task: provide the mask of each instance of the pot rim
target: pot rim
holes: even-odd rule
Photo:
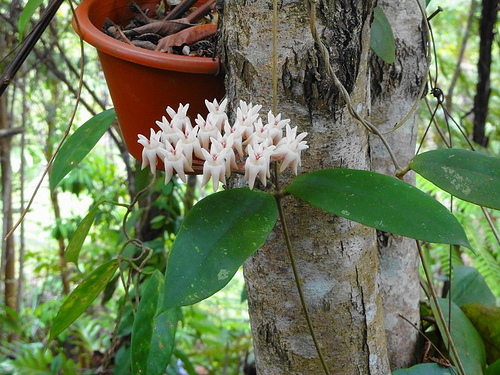
[[[77,34],[85,41],[97,49],[98,53],[104,53],[129,62],[161,69],[187,73],[214,74],[223,73],[224,69],[218,57],[215,60],[210,57],[199,57],[178,55],[149,50],[134,46],[128,44],[117,40],[107,35],[93,24],[89,17],[89,12],[103,0],[83,0],[80,5],[76,8],[72,21],[72,25]]]

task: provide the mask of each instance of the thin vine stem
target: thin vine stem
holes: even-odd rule
[[[424,79],[420,87],[419,92],[412,106],[405,116],[397,125],[392,128],[390,132],[395,131],[408,121],[410,117],[416,110],[427,86],[426,80]],[[429,22],[430,18],[427,18],[425,10],[420,2],[420,0],[416,0],[420,12],[425,26],[427,39],[430,41],[430,27]],[[432,59],[432,55],[431,51],[430,42],[428,42],[426,52],[426,71],[424,76],[427,76],[430,66]]]
[[[323,58],[327,75],[331,78],[346,104],[347,109],[350,115],[357,120],[370,132],[378,136],[386,148],[395,167],[396,171],[400,171],[401,168],[389,144],[381,132],[372,124],[361,116],[353,107],[350,96],[343,84],[340,81],[336,75],[330,63],[330,55],[328,50],[319,36],[316,26],[316,0],[309,0],[310,10],[310,29],[314,40]]]
[[[284,213],[283,207],[281,202],[282,196],[278,194],[275,197],[277,204],[279,216],[282,226],[283,235],[285,240],[287,250],[289,257],[300,301],[307,325],[322,366],[325,374],[330,375],[325,359],[316,336],[315,330],[309,315],[303,292],[292,246]]]
[[[436,107],[433,111],[430,105],[430,103],[427,97],[425,99],[426,106],[428,110],[431,114],[431,118],[430,120],[434,125],[434,127],[442,140],[449,149],[451,145],[443,132],[440,127],[436,118],[436,115],[438,107]],[[423,138],[419,146],[419,151],[423,143]],[[418,150],[417,153],[418,155]]]
[[[455,359],[454,360],[455,364],[458,368],[461,375],[466,375],[466,373],[460,359],[449,330],[447,325],[441,308],[440,307],[435,289],[431,281],[431,278],[428,266],[421,246],[420,241],[416,240],[416,242],[420,258],[425,275],[428,281],[428,285],[430,294],[436,308],[438,314],[438,318],[442,323],[443,328],[445,335],[448,339],[449,347]]]
[[[399,314],[399,317],[405,321],[413,327],[434,349],[444,360],[449,361],[446,357],[432,341],[417,325],[413,323],[404,316],[401,314]],[[450,370],[455,374],[457,374],[455,368],[451,367]]]
[[[142,195],[146,193],[154,184],[156,180],[156,175],[153,175],[151,182],[144,188],[135,195],[129,204],[125,204],[111,201],[104,200],[100,203],[110,203],[127,209],[122,221],[122,230],[127,240],[123,245],[117,257],[119,266],[119,277],[122,283],[124,290],[124,296],[119,311],[116,324],[112,333],[111,342],[112,344],[110,349],[106,354],[104,363],[108,364],[115,349],[118,344],[117,336],[120,323],[123,316],[124,308],[127,303],[130,305],[132,313],[135,318],[139,295],[139,289],[136,285],[135,305],[129,294],[130,287],[134,281],[133,271],[137,271],[137,276],[144,273],[143,269],[153,253],[152,249],[146,246],[138,239],[132,238],[126,229],[126,223],[128,217],[132,211],[134,206],[138,201]],[[141,250],[140,254],[133,258],[124,258],[122,255],[128,244],[132,244]],[[124,275],[126,270],[123,266],[124,262],[128,263],[129,267],[126,281]],[[142,259],[141,263],[137,265],[133,262],[137,262]]]
[[[489,225],[492,230],[492,232],[498,243],[500,246],[500,235],[490,214],[485,207],[481,206],[482,211]]]
[[[124,234],[128,241],[132,239],[128,233],[126,229],[126,223],[129,215],[133,210],[133,206],[137,203],[141,196],[147,192],[153,186],[154,186],[156,179],[156,174],[153,174],[153,177],[150,183],[144,188],[136,194],[132,200],[129,205],[126,206],[127,210],[123,218],[122,223],[122,229]]]

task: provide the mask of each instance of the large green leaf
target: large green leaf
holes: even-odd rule
[[[422,363],[424,364],[419,364],[412,367],[408,369],[400,369],[392,372],[392,375],[452,375],[457,374],[452,369],[443,367],[436,363]]]
[[[455,217],[443,205],[413,186],[393,177],[367,171],[346,169],[333,169],[313,172],[297,176],[285,190],[290,193],[321,209],[380,230],[408,237],[430,242],[462,245],[470,248],[465,232]]]
[[[60,149],[54,161],[50,178],[50,188],[52,192],[55,188],[64,177],[79,164],[92,149],[107,130],[116,116],[115,110],[111,108],[100,113],[90,119],[77,129],[64,143]]]
[[[176,309],[170,309],[163,312],[157,316],[157,312],[161,310],[164,293],[164,277],[157,269],[150,278],[141,298],[137,313],[134,320],[131,343],[131,365],[133,374],[137,374],[160,375],[164,373],[173,351],[175,340],[175,335],[177,324],[178,314]]]
[[[59,310],[54,320],[50,331],[48,343],[62,332],[80,316],[90,305],[97,297],[112,277],[118,267],[118,260],[114,259],[103,264],[92,272],[86,279],[81,282],[66,299]]]
[[[18,25],[19,41],[22,41],[23,37],[24,31],[26,27],[33,15],[37,10],[43,2],[45,0],[29,0],[21,13],[20,17],[19,15]]]
[[[380,6],[376,6],[374,9],[374,17],[371,29],[371,35],[370,46],[376,55],[386,62],[390,64],[394,63],[395,59],[395,42],[393,32],[390,24],[384,12]]]
[[[191,209],[186,217],[174,242],[168,261],[165,281],[166,285],[165,308],[192,304],[211,296],[227,284],[244,261],[262,245],[273,227],[277,219],[277,206],[272,195],[255,190],[241,188],[219,192],[205,198],[199,202]]]
[[[462,310],[469,319],[481,336],[485,346],[488,363],[492,363],[500,359],[500,309],[494,305],[487,306],[480,303],[470,303],[461,307]]]
[[[453,268],[452,293],[451,297],[454,303],[461,307],[466,304],[477,302],[485,305],[496,306],[496,298],[486,283],[484,279],[475,268],[466,266],[455,265]]]
[[[86,238],[97,214],[99,209],[99,204],[103,202],[100,200],[87,214],[76,229],[69,242],[67,248],[65,252],[65,257],[67,262],[73,262],[78,268],[78,259],[81,249]]]
[[[410,168],[442,189],[459,198],[482,206],[496,209],[500,209],[500,158],[488,156],[480,153],[467,150],[457,149],[442,149],[423,153],[415,157],[410,164]]]
[[[471,322],[464,313],[455,303],[451,302],[451,327],[450,332],[459,357],[466,374],[482,375],[486,366],[486,354],[484,345],[481,337]],[[449,326],[449,299],[437,298],[447,325]],[[446,346],[448,345],[448,341],[444,332],[444,328],[441,321],[437,319],[438,326]],[[436,317],[437,316],[435,303],[431,300],[431,306]],[[452,353],[452,363],[457,364]]]

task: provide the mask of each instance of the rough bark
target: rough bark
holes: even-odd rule
[[[387,0],[379,0],[378,4],[384,11],[392,27],[396,44],[396,61],[389,66],[373,54],[371,58],[371,85],[372,107],[371,117],[372,123],[378,127],[385,136],[401,166],[407,165],[415,153],[416,131],[418,117],[416,112],[399,128],[391,133],[391,129],[403,119],[413,106],[425,77],[426,64],[422,25],[422,17],[414,0],[407,0],[397,3]],[[400,316],[418,325],[419,320],[419,289],[418,254],[414,240],[378,231],[378,247],[381,272],[381,284],[384,312],[384,323],[386,330],[389,357],[392,370],[409,367],[414,363],[418,336],[418,331]],[[370,153],[372,170],[394,176],[395,169],[386,149],[378,138],[370,136]],[[406,174],[405,181],[414,184],[415,180],[414,174]]]
[[[283,201],[307,305],[331,374],[389,374],[378,280],[378,267],[375,232],[369,228],[321,211],[289,197]],[[302,1],[279,2],[278,45],[278,109],[302,131],[307,131],[310,148],[303,156],[301,173],[320,169],[344,167],[370,170],[367,135],[363,127],[349,115],[333,83],[325,74],[323,58],[318,52],[311,36],[307,3]],[[281,231],[282,226],[279,222],[266,243],[244,266],[258,374],[319,374],[323,372],[303,315]],[[258,0],[253,2],[226,2],[224,13],[224,27],[225,63],[228,71],[227,90],[231,104],[235,107],[240,99],[263,105],[266,111],[271,108],[272,56],[272,14],[269,1]],[[356,108],[367,116],[367,76],[369,29],[373,2],[319,1],[317,27],[330,52],[330,63],[350,94]],[[287,175],[281,178],[283,185],[291,178]]]
[[[484,147],[488,146],[488,138],[486,135],[485,128],[488,111],[489,96],[491,92],[490,83],[490,74],[492,59],[492,46],[494,39],[494,33],[500,1],[498,0],[482,0],[482,9],[480,25],[479,29],[480,39],[478,67],[478,79],[474,101],[474,111],[473,141]]]

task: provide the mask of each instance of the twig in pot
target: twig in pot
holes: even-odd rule
[[[183,1],[173,8],[173,10],[168,13],[164,19],[165,20],[172,20],[176,19],[181,18],[184,13],[195,4],[197,0],[183,0]]]
[[[189,45],[197,42],[201,40],[206,39],[214,35],[217,30],[217,26],[212,24],[206,24],[204,25],[197,25],[181,31],[177,33],[167,36],[161,39],[158,43],[156,50],[161,52],[165,52],[172,53],[172,47],[177,46],[181,46],[185,44]]]

